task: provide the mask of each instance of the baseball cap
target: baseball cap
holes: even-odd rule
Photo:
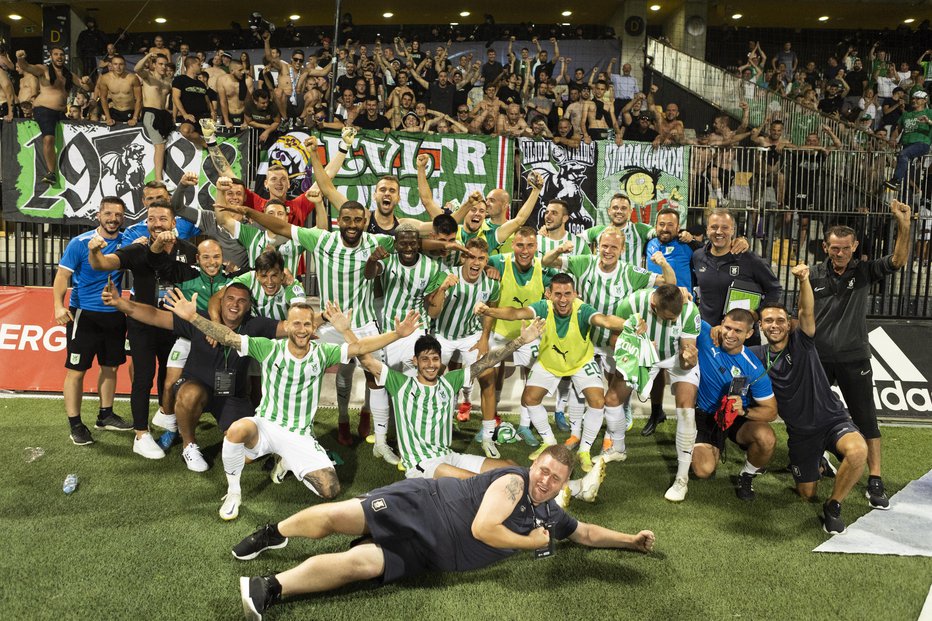
[[[645,119],[650,120],[650,114],[643,111],[639,113],[638,118],[639,119]]]
[[[915,99],[928,99],[928,94],[924,91],[920,90],[913,92],[912,97]]]

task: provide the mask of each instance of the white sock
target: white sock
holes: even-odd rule
[[[355,370],[355,365],[351,364],[341,364],[336,375],[336,390],[338,410],[338,422],[349,422],[348,409],[348,404],[350,399],[353,375]]]
[[[381,445],[386,443],[390,417],[389,402],[387,392],[384,388],[371,389],[370,399],[373,424],[376,444]]]
[[[677,454],[677,478],[688,478],[688,474],[692,459],[692,454],[697,434],[697,428],[695,420],[695,408],[676,408],[677,424],[675,438],[675,443]]]
[[[755,475],[759,472],[759,468],[758,468],[752,464],[746,459],[745,463],[740,473],[741,474],[748,474]]]
[[[581,438],[582,432],[582,423],[586,409],[584,398],[579,395],[574,388],[568,402],[566,411],[571,427],[571,434]]]
[[[243,443],[235,443],[228,440],[224,439],[222,446],[222,461],[228,484],[227,494],[232,493],[238,494],[241,493],[240,482],[241,476],[245,463],[245,448]]]
[[[543,405],[537,405],[533,406],[527,406],[527,410],[531,421],[545,444],[556,444],[556,439],[550,425],[547,412]]]
[[[164,423],[163,428],[167,431],[178,432],[177,422],[176,414],[168,414],[160,407],[158,411],[164,418]]]
[[[586,407],[582,430],[582,434],[579,449],[580,452],[589,452],[602,426],[604,415],[604,408],[598,408]]]
[[[490,420],[482,420],[482,434],[483,440],[492,440],[495,428],[495,420],[494,419]]]
[[[526,427],[530,427],[531,423],[531,419],[529,411],[527,407],[523,405],[519,407],[519,426]]]
[[[569,400],[570,384],[562,379],[558,385],[555,407],[555,411],[562,412],[566,412],[567,404]]]
[[[471,403],[472,385],[463,387],[461,391],[463,403]]]
[[[606,433],[613,442],[614,447],[618,450],[623,452],[626,450],[625,445],[626,424],[625,423],[623,406],[612,406],[604,408],[606,427]]]

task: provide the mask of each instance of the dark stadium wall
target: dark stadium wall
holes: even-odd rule
[[[711,127],[713,119],[720,111],[717,107],[710,104],[696,95],[656,72],[652,72],[650,80],[660,88],[655,95],[655,103],[663,107],[670,103],[676,103],[680,111],[680,117],[688,131],[692,129],[699,133],[707,126]]]

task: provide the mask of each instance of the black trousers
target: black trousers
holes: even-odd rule
[[[153,379],[156,374],[156,363],[158,363],[157,392],[161,403],[167,360],[176,338],[173,332],[141,323],[131,318],[127,318],[127,331],[133,364],[133,372],[131,396],[131,409],[134,430],[143,431],[148,429],[150,396]]]
[[[866,439],[873,439],[881,437],[878,425],[874,403],[872,373],[870,358],[866,360],[839,362],[822,362],[823,367],[830,384],[836,383],[841,391],[852,419]]]

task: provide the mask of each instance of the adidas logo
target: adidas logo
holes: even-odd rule
[[[869,332],[869,341],[872,351],[871,370],[861,373],[866,377],[871,376],[875,406],[878,411],[885,410],[889,412],[932,413],[932,399],[926,378],[894,341],[880,326]],[[841,397],[836,386],[832,388]]]

